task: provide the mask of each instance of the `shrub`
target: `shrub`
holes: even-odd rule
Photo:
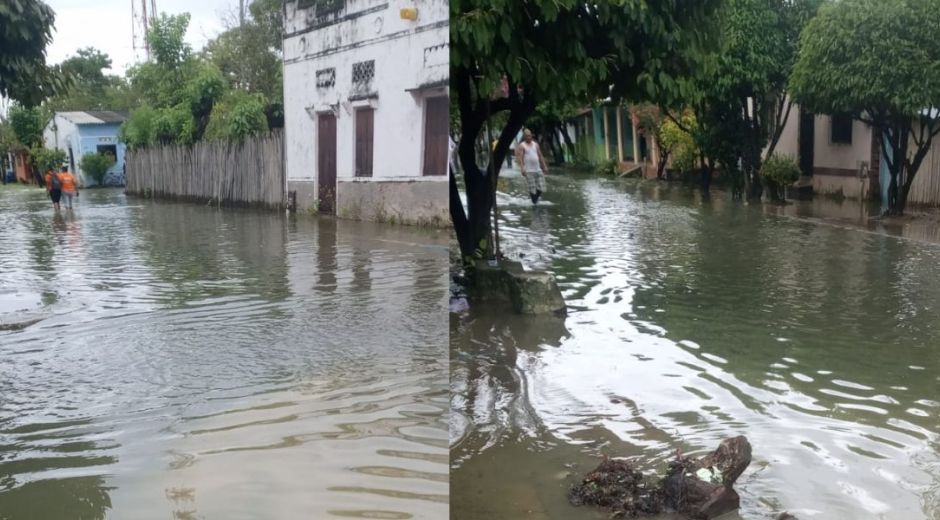
[[[760,173],[765,182],[770,189],[772,198],[782,201],[785,197],[785,187],[792,184],[798,180],[800,176],[800,170],[797,162],[793,157],[786,155],[774,154],[763,162]]]
[[[220,102],[213,107],[210,119],[205,134],[206,139],[217,139],[240,140],[246,137],[266,132],[269,128],[265,111],[266,107],[263,97],[259,94],[251,94],[241,91],[233,91]]]
[[[114,165],[115,161],[113,156],[95,153],[88,153],[81,158],[80,165],[83,172],[91,176],[95,181],[99,185],[103,184],[104,178],[108,170]]]
[[[673,168],[683,174],[691,172],[695,167],[697,158],[699,154],[699,149],[693,136],[697,128],[697,122],[692,112],[688,112],[682,116],[681,121],[686,130],[680,127],[671,119],[664,119],[660,125],[658,133],[662,147],[669,151]]]
[[[619,165],[617,160],[611,159],[604,162],[599,165],[597,170],[599,174],[611,176],[616,176],[619,172]]]
[[[58,171],[61,166],[67,161],[67,156],[64,150],[58,149],[52,149],[42,148],[37,146],[30,150],[30,155],[32,163],[39,171],[41,174],[45,174],[48,170]]]
[[[127,121],[121,125],[119,135],[119,139],[131,148],[145,147],[149,145],[153,142],[154,128],[154,124],[157,114],[156,110],[148,106],[143,106],[132,111]]]

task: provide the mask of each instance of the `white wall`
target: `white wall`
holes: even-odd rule
[[[424,100],[427,96],[446,94],[446,87],[417,93],[407,92],[420,86],[448,79],[448,6],[446,0],[394,1],[385,2],[378,0],[348,0],[345,7],[337,16],[341,21],[299,34],[308,23],[307,10],[296,10],[296,2],[288,2],[284,48],[286,163],[288,181],[315,181],[317,162],[316,112],[333,111],[337,117],[337,178],[339,182],[353,180],[355,153],[355,110],[356,106],[371,105],[374,110],[373,178],[355,179],[367,182],[397,180],[446,182],[446,176],[423,177]],[[371,90],[378,94],[378,99],[350,102],[353,62],[375,60],[375,73]],[[316,70],[335,67],[335,86],[322,89],[316,88]],[[403,20],[398,12],[404,7],[416,7],[418,12],[418,21]]]
[[[59,115],[55,115],[46,126],[43,133],[45,148],[56,148],[62,150],[66,153],[67,161],[69,160],[69,149],[71,146],[75,164],[73,174],[74,172],[80,185],[84,185],[83,178],[80,171],[78,171],[81,154],[81,150],[78,142],[79,138],[78,127],[74,123]],[[56,128],[55,132],[52,127]]]
[[[815,120],[814,159],[814,167],[858,170],[860,161],[869,162],[871,154],[871,128],[866,124],[857,120],[853,120],[851,144],[831,143],[831,117],[827,115],[816,115]]]

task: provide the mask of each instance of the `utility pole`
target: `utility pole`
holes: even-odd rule
[[[239,0],[239,28],[244,27],[245,9],[245,0]]]

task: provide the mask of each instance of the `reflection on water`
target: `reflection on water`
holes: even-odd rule
[[[447,367],[444,348],[447,269],[446,240],[431,232],[375,225],[129,200],[115,190],[88,190],[76,211],[54,215],[40,191],[0,191],[0,296],[4,322],[28,315],[43,319],[21,331],[0,331],[0,518],[11,520],[46,518],[442,518],[447,516]]]
[[[451,317],[451,399],[452,507],[462,519],[521,517],[547,519],[604,518],[600,513],[567,505],[565,490],[604,454],[634,456],[649,470],[661,469],[677,448],[692,454],[710,451],[725,437],[744,433],[754,446],[755,460],[737,485],[743,501],[740,518],[764,519],[784,509],[808,519],[940,519],[940,400],[940,308],[940,245],[896,237],[828,214],[824,222],[793,214],[806,206],[795,205],[781,210],[742,206],[717,193],[708,201],[684,187],[642,182],[556,176],[549,179],[550,207],[502,208],[501,240],[507,256],[555,273],[572,308],[566,320],[538,322],[480,306]]]

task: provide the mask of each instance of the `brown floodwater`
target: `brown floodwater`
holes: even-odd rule
[[[448,262],[446,233],[406,228],[130,199],[118,190],[85,190],[75,211],[56,215],[41,190],[0,187],[0,323],[24,326],[0,331],[0,516],[3,520],[132,518],[136,519],[447,518],[448,500],[446,317]]]
[[[819,199],[784,207],[742,205],[718,191],[707,201],[696,191],[680,185],[568,175],[548,176],[547,205],[535,207],[525,202],[524,183],[509,176],[503,183],[500,230],[504,254],[555,274],[570,306],[567,318],[515,316],[495,305],[471,305],[469,311],[451,314],[451,506],[454,519],[606,519],[601,512],[568,505],[566,491],[605,455],[631,457],[647,472],[660,472],[679,447],[684,454],[704,454],[728,436],[747,435],[754,448],[753,462],[737,484],[743,507],[729,518],[768,519],[785,510],[803,519],[849,520],[870,519],[915,520],[940,519],[940,249],[927,226],[869,220],[878,210],[858,203]]]

